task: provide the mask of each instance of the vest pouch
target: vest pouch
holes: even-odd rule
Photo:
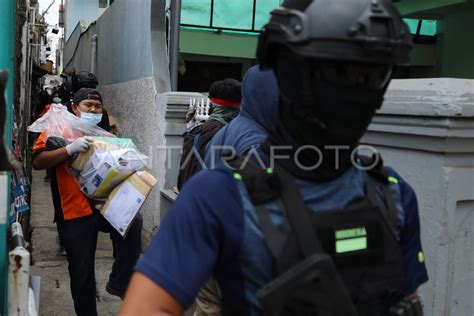
[[[335,266],[352,297],[352,301],[356,307],[359,316],[388,316],[388,308],[401,300],[404,296],[408,295],[407,284],[403,270],[403,258],[398,241],[383,216],[387,211],[382,209],[366,200],[362,200],[346,209],[323,212],[312,214],[312,223],[316,230],[326,252],[333,258]]]
[[[265,312],[265,315],[273,316],[314,315],[320,316],[343,315],[348,316],[357,315],[356,311],[349,294],[338,273],[330,256],[321,253],[312,255],[292,267],[267,284],[258,291],[257,296]]]

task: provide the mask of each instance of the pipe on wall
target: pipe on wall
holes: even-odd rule
[[[171,85],[172,91],[177,91],[178,85],[178,78],[179,56],[179,51],[180,29],[181,1],[181,0],[171,0],[171,18],[170,25],[171,23],[170,38],[170,54],[169,58],[170,66],[170,73]]]
[[[96,34],[94,34],[91,39],[91,65],[90,72],[96,75],[97,77],[97,49],[98,35]]]

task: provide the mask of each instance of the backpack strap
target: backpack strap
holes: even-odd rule
[[[263,205],[257,205],[255,207],[263,235],[265,236],[265,242],[277,264],[288,238],[291,234],[291,230],[286,224],[282,227],[278,227],[274,225],[270,216],[268,209]],[[281,199],[276,200],[280,205],[280,209],[283,210],[285,209],[281,203]]]
[[[266,168],[258,163],[257,161],[250,159],[245,159],[242,157],[236,157],[236,158],[228,162],[229,165],[236,170],[236,171],[242,179],[249,194],[251,200],[254,205],[261,205],[277,199],[280,195],[280,182],[277,176],[270,167]]]
[[[312,224],[309,208],[305,205],[293,177],[283,168],[276,164],[276,173],[280,176],[282,191],[282,199],[285,209],[285,214],[292,228],[293,234],[295,235],[301,251],[305,258],[307,258],[317,253],[325,253],[320,241]]]
[[[371,167],[367,171],[366,193],[369,200],[375,205],[380,205],[380,201],[377,194],[377,186],[381,187],[386,205],[382,211],[381,215],[388,226],[393,236],[399,241],[398,217],[396,204],[392,193],[390,190],[390,176],[384,168],[383,160],[379,154],[370,157],[358,154],[358,160],[362,167]]]
[[[281,193],[280,182],[277,175],[274,172],[272,168],[265,168],[252,159],[246,160],[242,157],[237,157],[229,162],[229,165],[236,170],[237,177],[243,181],[251,201],[255,208],[263,234],[265,237],[265,241],[274,258],[279,258],[284,245],[291,231],[287,225],[283,227],[278,227],[273,224],[270,214],[265,204],[274,201],[277,203],[282,211],[285,209],[280,198]]]
[[[199,152],[200,139],[201,131],[202,133],[202,128],[203,127],[199,126],[195,128],[196,130],[196,131],[193,136],[193,146],[197,153],[198,152]]]
[[[379,182],[385,184],[389,183],[388,179],[388,175],[384,168],[384,163],[382,158],[379,154],[375,154],[370,157],[365,155],[357,154],[357,161],[360,165],[362,167],[366,168],[367,173],[369,174]]]
[[[284,213],[297,239],[300,249],[305,257],[324,251],[311,223],[310,213],[307,206],[305,206],[295,182],[292,176],[285,170],[277,164],[275,173],[271,168],[264,169],[256,162],[252,160],[245,160],[242,158],[237,158],[230,162],[231,166],[238,170],[249,194],[252,202],[256,208],[262,230],[264,234],[267,245],[276,259],[288,236],[288,231],[284,232],[276,228],[273,224],[266,208],[263,204],[276,200],[284,206],[281,209]]]

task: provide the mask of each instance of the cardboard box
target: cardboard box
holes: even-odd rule
[[[79,181],[82,191],[89,197],[95,199],[106,199],[114,188],[123,181],[137,171],[144,169],[145,165],[143,161],[137,159],[135,149],[121,149],[108,152],[104,152],[100,150],[96,150],[89,160],[85,167],[80,174]]]
[[[148,196],[151,192],[157,181],[151,174],[145,171],[138,171],[129,177],[111,192],[105,204],[101,209],[101,213],[118,232],[123,236],[125,236],[131,224]]]
[[[90,137],[93,141],[86,152],[80,153],[73,163],[72,166],[83,192],[89,197],[94,199],[105,200],[114,188],[135,172],[144,169],[145,165],[144,156],[139,153],[130,139],[124,138],[94,137]]]

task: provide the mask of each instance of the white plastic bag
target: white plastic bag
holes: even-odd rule
[[[46,132],[46,139],[52,136],[56,137],[60,137],[70,142],[71,142],[80,137],[87,136],[117,137],[98,126],[82,120],[78,117],[68,111],[66,106],[59,104],[51,104],[50,109],[40,118],[35,121],[32,125],[28,127],[28,131],[32,132],[41,133]]]
[[[66,143],[71,142],[80,137],[86,136],[91,142],[87,151],[73,156],[67,166],[68,171],[75,177],[82,191],[87,197],[97,200],[106,200],[112,190],[135,172],[143,170],[148,162],[148,157],[140,153],[131,139],[119,138],[97,126],[81,120],[69,112],[65,106],[58,104],[53,104],[48,112],[32,124],[28,129],[30,132],[46,133],[46,139],[57,137],[64,139]]]

